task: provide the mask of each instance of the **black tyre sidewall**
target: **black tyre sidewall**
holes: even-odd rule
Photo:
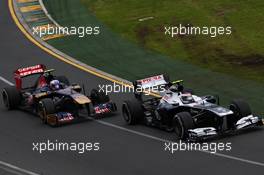
[[[184,137],[184,127],[183,125],[180,117],[176,115],[174,119],[174,128],[176,135],[177,139],[183,139]]]
[[[138,100],[133,100],[129,101],[125,101],[122,108],[123,117],[127,124],[132,125],[138,124],[140,121],[144,116],[144,112],[140,103]]]
[[[39,109],[40,111],[38,112],[43,112],[43,116],[40,116],[40,117],[44,124],[48,123],[47,122],[47,115],[56,113],[56,108],[55,110],[54,101],[53,103],[52,99],[42,99],[39,103]]]
[[[177,130],[180,131],[176,136],[180,139],[184,140],[187,139],[188,135],[188,131],[189,129],[193,129],[195,126],[194,127],[194,122],[190,113],[188,112],[182,112],[177,114],[176,114],[174,118],[174,123],[175,121],[174,125],[176,133],[177,134]]]
[[[126,102],[123,104],[122,111],[123,117],[126,123],[130,125],[131,123],[131,115],[130,110],[127,103]]]
[[[238,120],[239,119],[240,119],[247,116],[252,114],[251,109],[248,103],[241,99],[238,99],[234,100],[231,102],[230,109],[231,110],[234,112]]]
[[[99,90],[95,89],[94,88],[91,92],[90,96],[93,104],[95,105],[100,104],[106,103],[110,101],[109,96],[104,93],[105,92],[100,92]]]
[[[17,87],[6,87],[8,88],[4,88],[2,94],[2,98],[3,96],[4,103],[7,109],[10,110],[17,108],[21,102],[21,96],[20,92],[15,88]]]

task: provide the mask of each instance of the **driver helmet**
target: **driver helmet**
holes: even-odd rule
[[[50,88],[53,90],[59,90],[60,88],[60,84],[59,80],[52,80],[50,83]]]
[[[168,89],[172,92],[178,92],[178,89],[176,85],[173,85]]]

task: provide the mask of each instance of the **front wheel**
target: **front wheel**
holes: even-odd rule
[[[106,103],[110,101],[110,100],[109,96],[105,94],[106,93],[100,91],[96,89],[93,89],[91,92],[90,97],[93,104],[94,105],[96,105]]]
[[[237,100],[233,100],[230,105],[230,110],[234,112],[235,115],[237,120],[238,120],[244,117],[251,115],[252,113],[251,109],[248,103],[241,99],[235,99]]]
[[[55,114],[56,112],[55,105],[52,99],[46,98],[48,99],[42,99],[39,103],[38,108],[38,112],[39,116],[44,124],[47,124],[48,122],[48,115]],[[54,121],[56,124],[53,125],[56,125],[57,124],[57,119],[56,122],[54,119]]]
[[[194,123],[193,119],[190,113],[188,112],[183,112],[176,114],[174,118],[174,126],[176,135],[178,139],[185,140],[188,138],[188,130],[190,129],[194,129],[195,126]]]

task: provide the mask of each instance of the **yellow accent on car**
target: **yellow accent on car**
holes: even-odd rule
[[[182,83],[184,81],[182,80],[177,80],[172,82],[173,84]]]
[[[44,92],[42,93],[36,94],[35,97],[38,98],[48,95],[46,94],[48,93]]]
[[[91,103],[91,100],[87,97],[83,95],[81,95],[72,97],[75,101],[76,103],[77,101],[77,103],[82,105],[83,104]]]
[[[48,73],[53,72],[56,70],[54,69],[47,69],[49,70],[45,70],[44,73]]]

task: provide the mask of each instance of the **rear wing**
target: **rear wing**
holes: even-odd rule
[[[46,66],[41,64],[37,65],[23,68],[20,68],[14,71],[14,76],[16,84],[17,89],[21,90],[20,89],[22,88],[22,78],[33,75],[37,74],[41,74],[45,72],[46,68]]]
[[[44,65],[39,64],[41,65],[37,65],[29,67],[24,68],[20,68],[15,71],[14,70],[15,77],[23,78],[24,77],[29,76],[33,74],[37,74],[44,73],[44,72],[46,68],[46,66]]]
[[[160,94],[161,92],[162,91],[170,84],[169,77],[162,74],[160,75],[158,75],[142,79],[138,80],[137,80],[133,83],[134,87],[134,94],[137,99],[142,100],[142,96],[143,94],[150,95],[150,94],[156,96]]]
[[[166,85],[170,83],[169,82],[168,78],[164,75],[156,75],[158,76],[154,76],[135,81],[134,86],[138,87],[139,86],[144,89],[148,89],[156,86],[157,87],[162,85]]]
[[[134,94],[136,98],[141,99],[142,99],[143,92],[144,93],[148,95],[150,94],[155,96],[157,95],[159,96],[163,94],[170,86],[175,85],[179,85],[184,81],[182,80],[170,81],[170,79],[167,75],[161,74],[162,75],[158,75],[142,79],[138,80],[137,80],[133,83],[134,87]],[[142,91],[138,91],[139,88]]]

